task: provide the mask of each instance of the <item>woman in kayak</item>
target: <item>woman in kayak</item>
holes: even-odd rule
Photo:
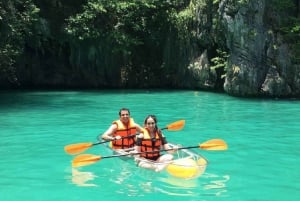
[[[171,149],[166,139],[161,130],[161,129],[158,128],[157,123],[157,119],[155,115],[149,115],[145,118],[144,123],[144,131],[143,136],[142,138],[138,137],[137,139],[136,146],[136,151],[140,153],[139,157],[136,157],[136,161],[138,165],[139,166],[144,168],[153,169],[158,172],[162,170],[167,164],[173,160],[173,156],[172,154],[176,149],[169,151],[168,150],[168,154],[161,155],[161,150]],[[147,161],[142,158],[150,160],[150,162]],[[158,163],[153,163],[153,162],[157,162]]]

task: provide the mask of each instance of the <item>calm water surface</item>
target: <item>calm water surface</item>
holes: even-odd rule
[[[138,200],[203,201],[218,200],[239,201],[280,201],[284,200],[293,201],[300,200],[300,148],[300,101],[256,100],[239,99],[220,94],[194,91],[90,91],[36,92],[1,92],[0,97],[0,200],[7,201],[25,200],[29,201],[78,200],[90,201],[101,200]],[[104,159],[92,165],[72,170],[70,163],[74,157],[65,153],[63,149],[65,145],[81,142],[96,142],[97,135],[105,131],[112,121],[118,118],[118,110],[122,107],[128,107],[136,121],[141,124],[146,114],[156,114],[161,127],[180,119],[186,119],[186,124],[183,130],[174,132],[165,131],[168,141],[185,146],[194,146],[214,138],[220,138],[226,141],[230,148],[226,151],[209,151],[194,149],[209,161],[206,171],[200,178],[191,180],[182,180],[170,177],[161,173],[155,173],[139,169],[133,164],[116,158]],[[85,152],[105,156],[111,155],[104,146],[96,145]]]

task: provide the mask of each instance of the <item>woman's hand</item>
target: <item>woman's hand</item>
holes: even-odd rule
[[[137,138],[143,138],[144,137],[143,133],[139,133],[138,135],[137,133]]]
[[[138,151],[137,150],[134,150],[127,152],[131,155],[137,155]]]

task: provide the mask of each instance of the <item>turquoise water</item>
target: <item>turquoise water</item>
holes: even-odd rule
[[[300,199],[300,172],[298,168],[300,164],[300,123],[300,101],[256,100],[240,99],[221,94],[193,91],[90,91],[42,92],[1,92],[0,99],[0,151],[1,155],[0,166],[0,200],[7,201],[16,201],[23,200],[34,201],[41,200],[45,201],[62,200],[74,201],[79,200],[91,201],[100,200],[142,200],[202,201],[219,200],[240,201],[280,201],[284,200],[295,201]],[[104,159],[92,165],[72,170],[70,163],[74,157],[65,153],[63,149],[65,145],[81,142],[96,142],[96,136],[106,130],[113,120],[118,118],[118,110],[122,107],[128,107],[136,121],[141,124],[146,114],[157,114],[160,128],[180,119],[186,119],[185,128],[177,132],[165,131],[168,141],[185,146],[194,146],[214,138],[220,138],[226,141],[229,146],[228,151],[209,151],[197,149],[192,150],[202,155],[209,161],[206,171],[200,178],[191,180],[180,180],[163,174],[151,172],[139,169],[130,162],[125,162],[117,158]],[[84,152],[105,156],[111,154],[103,145],[97,145]]]

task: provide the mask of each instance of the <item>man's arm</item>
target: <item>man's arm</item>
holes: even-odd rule
[[[102,139],[108,141],[109,141],[116,139],[112,136],[116,129],[117,129],[117,125],[116,124],[112,124],[102,135]]]

